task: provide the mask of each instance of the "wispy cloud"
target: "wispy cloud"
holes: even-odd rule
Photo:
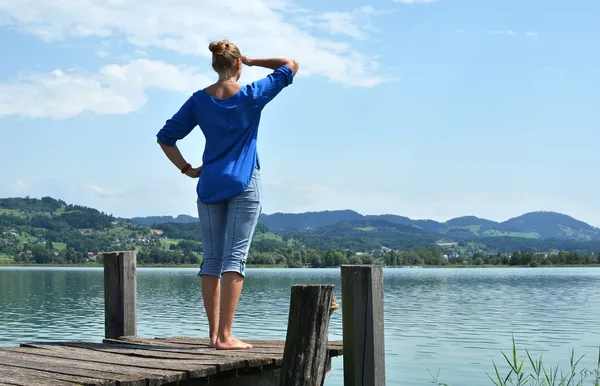
[[[409,4],[428,3],[432,3],[437,1],[439,0],[394,0],[394,2],[401,3]]]
[[[547,71],[552,73],[559,74],[563,74],[566,72],[562,69],[557,67],[550,66],[546,68]]]
[[[98,186],[94,184],[86,184],[81,187],[81,188],[101,197],[107,197],[114,196],[115,192],[109,189]]]
[[[491,34],[496,35],[515,36],[518,34],[515,31],[511,30],[493,30],[488,32]]]
[[[110,43],[109,43],[106,41],[102,41],[99,49],[95,51],[95,55],[102,58],[106,58],[106,57],[110,56],[109,47],[110,49]]]
[[[527,31],[522,34],[519,33],[513,30],[491,30],[487,33],[494,35],[501,35],[515,37],[520,35],[524,36],[528,38],[535,38],[539,36],[540,35],[536,32],[532,31]]]
[[[198,85],[207,84],[211,78],[198,72],[198,68],[171,65],[163,62],[144,59],[137,59],[125,65],[109,65],[102,68],[96,73],[74,70],[67,71],[55,70],[49,73],[29,74],[12,83],[0,84],[0,117],[17,115],[34,118],[47,117],[58,119],[70,118],[85,112],[91,112],[101,114],[125,114],[137,110],[147,102],[146,90],[153,88],[190,93],[199,87]]]
[[[535,38],[539,36],[540,35],[536,32],[532,31],[527,31],[526,33],[525,31],[525,36],[531,38]]]
[[[26,2],[18,1],[0,1],[0,24],[9,25],[21,32],[35,35],[48,42],[63,41],[70,38],[95,37],[129,43],[135,49],[146,50],[149,46],[197,57],[209,58],[208,43],[212,40],[226,37],[236,42],[248,56],[292,56],[302,61],[303,76],[318,75],[338,83],[352,86],[371,87],[389,80],[376,72],[377,63],[373,52],[364,52],[346,41],[334,41],[330,38],[314,35],[302,25],[294,22],[290,14],[294,7],[293,2],[285,0],[199,0],[195,1],[133,0],[108,1],[104,0],[90,0],[83,2],[68,0],[31,0]],[[332,12],[321,16],[329,34],[359,37],[364,35],[364,27],[352,26],[346,14]]]
[[[333,35],[345,35],[357,39],[364,40],[369,37],[368,33],[380,31],[372,24],[371,17],[382,13],[369,6],[364,6],[349,12],[312,12],[305,9],[298,11],[294,21],[300,25],[309,28],[316,28],[327,32]]]

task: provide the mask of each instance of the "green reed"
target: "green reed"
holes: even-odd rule
[[[491,382],[496,386],[584,386],[588,385],[595,386],[600,386],[600,351],[599,349],[597,364],[595,369],[580,368],[580,362],[584,356],[577,358],[573,349],[571,352],[568,369],[560,369],[559,366],[548,366],[543,363],[543,353],[537,359],[532,356],[528,350],[525,350],[525,355],[518,355],[515,341],[513,336],[512,343],[512,352],[508,354],[501,352],[508,367],[508,373],[503,375],[494,361],[493,366],[494,371],[492,374],[486,373]],[[432,383],[439,386],[450,386],[447,384],[439,381],[439,371],[435,376],[430,372],[432,379]]]

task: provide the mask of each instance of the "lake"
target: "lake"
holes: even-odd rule
[[[452,386],[469,385],[492,385],[485,372],[493,373],[493,362],[503,363],[502,351],[509,352],[513,334],[523,355],[525,348],[537,355],[543,351],[544,361],[552,365],[560,364],[566,371],[572,348],[579,355],[586,354],[581,364],[595,369],[600,343],[600,268],[564,268],[498,269],[385,269],[385,324],[387,385],[431,385],[431,373],[439,375],[439,380]],[[24,341],[46,341],[76,339],[102,340],[104,334],[103,269],[75,268],[40,268],[2,267],[0,271],[0,346],[15,346]],[[138,335],[144,337],[180,335],[206,337],[208,331],[201,300],[197,269],[172,269],[138,268]],[[234,324],[234,334],[243,339],[285,339],[290,288],[294,284],[336,284],[336,298],[342,305],[339,269],[248,269],[246,282]],[[342,386],[342,358],[333,361],[333,374],[325,384],[329,386]],[[330,339],[342,340],[341,309],[332,315]]]

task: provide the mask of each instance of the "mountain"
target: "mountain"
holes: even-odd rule
[[[567,215],[553,212],[532,212],[508,220],[500,224],[500,230],[505,232],[522,233],[535,233],[539,235],[539,238],[545,239],[550,238],[570,238],[587,240],[597,238],[600,230],[591,226],[584,222],[575,219]]]
[[[493,221],[473,216],[466,216],[462,217],[454,218],[447,221],[445,224],[451,227],[470,227],[474,226],[491,228],[498,225],[498,223]]]
[[[328,228],[342,223],[346,223],[371,222],[369,227],[384,228],[394,224],[404,226],[404,233],[414,233],[409,231],[417,230],[424,233],[437,234],[443,239],[456,241],[467,240],[482,237],[511,237],[533,239],[548,239],[553,238],[579,240],[600,240],[600,229],[591,226],[567,215],[554,212],[533,212],[501,222],[497,222],[474,216],[466,216],[451,219],[445,222],[440,222],[424,219],[416,220],[403,216],[390,214],[376,215],[363,215],[351,210],[314,212],[262,214],[259,222],[272,232],[280,234],[290,232],[302,232],[312,230],[321,230],[326,233]],[[157,217],[134,218],[130,220],[137,224],[149,226],[155,223],[171,222],[176,223],[187,223],[199,221],[194,217],[181,215],[175,218],[169,216]],[[354,228],[366,228],[360,226]]]
[[[272,264],[283,261],[282,256],[291,261],[306,255],[308,250],[326,252],[335,249],[373,253],[389,248],[398,251],[415,251],[449,249],[452,253],[469,254],[480,252],[490,255],[500,253],[509,254],[515,251],[538,253],[547,253],[553,251],[574,251],[598,254],[600,250],[600,230],[564,214],[552,212],[532,212],[499,223],[473,216],[458,217],[444,222],[422,219],[414,220],[407,217],[390,214],[378,215],[363,215],[351,210],[291,214],[279,213],[262,216],[251,246],[253,253],[271,254],[257,257],[256,264]],[[58,263],[87,261],[89,256],[101,251],[139,249],[138,261],[153,264],[161,263],[174,264],[198,262],[202,238],[198,219],[191,216],[158,216],[121,219],[88,207],[73,205],[52,198],[32,199],[27,197],[0,199],[0,260],[14,259],[19,262]]]
[[[197,222],[199,218],[181,214],[175,218],[171,216],[160,216],[138,217],[134,217],[129,220],[139,225],[150,226],[154,224],[165,223],[179,223],[181,224]]]
[[[280,213],[276,213],[268,215],[261,215],[260,222],[268,227],[272,232],[299,231],[304,229],[317,228],[334,224],[345,221],[356,221],[366,219],[363,215],[351,210],[344,210],[340,211],[333,211],[313,212],[294,214]]]

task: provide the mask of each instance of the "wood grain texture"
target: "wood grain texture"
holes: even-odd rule
[[[341,267],[342,285],[342,309],[344,353],[344,386],[385,386],[386,381],[385,374],[384,319],[383,268],[379,266],[350,265]]]
[[[107,380],[95,378],[75,376],[46,372],[47,371],[34,370],[21,367],[15,367],[4,364],[0,364],[0,372],[1,382],[4,384],[28,386],[34,385],[38,386],[61,386],[65,385],[72,386],[78,384],[88,386],[94,385],[103,386],[116,386],[116,381],[112,380]]]
[[[138,375],[126,375],[108,370],[100,370],[84,369],[77,367],[67,361],[63,361],[59,363],[45,359],[31,359],[29,356],[18,353],[4,351],[0,351],[0,363],[10,366],[19,368],[42,371],[51,374],[59,374],[73,376],[73,377],[96,378],[104,380],[113,380],[121,385],[128,386],[145,386],[147,382],[144,376]]]
[[[294,285],[291,290],[291,299],[285,348],[279,385],[284,386],[322,386],[327,368],[327,363],[330,359],[328,353],[327,345],[330,316],[330,309],[335,287],[331,285]]]
[[[124,252],[113,252],[104,254],[104,287],[105,309],[105,338],[116,338],[127,335],[136,336],[136,261],[137,251],[126,251]]]

